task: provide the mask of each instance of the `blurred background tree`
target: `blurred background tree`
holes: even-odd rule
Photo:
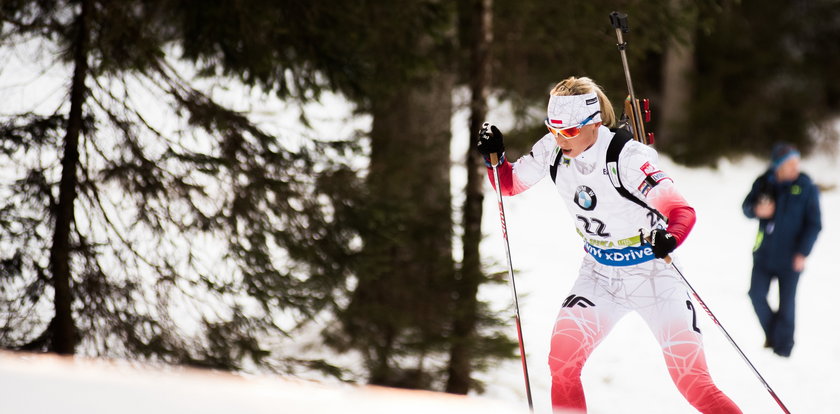
[[[742,1],[722,4],[718,18],[709,20],[707,25],[696,33],[695,64],[688,77],[694,89],[687,110],[687,122],[662,141],[662,148],[678,162],[688,165],[714,165],[720,157],[735,157],[747,154],[768,158],[773,143],[780,141],[791,142],[807,152],[819,144],[836,143],[837,137],[834,125],[838,111],[838,83],[829,74],[840,68],[837,39],[840,34],[840,9],[834,1]]]
[[[299,361],[297,356],[272,354],[268,340],[285,337],[289,314],[303,321],[328,304],[343,270],[334,266],[352,254],[349,233],[333,229],[341,206],[321,201],[326,195],[315,184],[319,179],[347,171],[341,162],[349,151],[347,145],[266,134],[244,115],[220,104],[184,76],[194,70],[207,77],[229,77],[296,100],[315,95],[322,87],[321,72],[310,67],[317,53],[269,53],[278,40],[308,51],[313,17],[302,13],[283,14],[226,2],[192,4],[165,1],[111,2],[76,0],[72,1],[3,1],[1,39],[6,47],[21,43],[44,49],[67,74],[67,98],[50,113],[26,113],[4,116],[1,124],[3,165],[15,176],[5,177],[0,217],[3,245],[0,344],[10,349],[131,358],[231,369],[259,366],[288,371],[302,365],[334,369],[323,361]],[[179,51],[184,61],[196,63],[186,70],[175,66]],[[327,8],[314,15],[330,18]],[[280,24],[285,31],[264,30]]]
[[[4,257],[4,348],[125,357],[233,369],[254,365],[272,368],[318,367],[340,375],[341,370],[322,361],[299,361],[297,355],[271,353],[268,345],[291,333],[279,328],[290,324],[278,316],[296,315],[300,324],[324,309],[337,321],[325,330],[329,344],[364,355],[368,381],[381,384],[430,388],[440,384],[447,365],[427,362],[447,352],[453,305],[452,210],[449,188],[449,141],[454,75],[438,76],[439,68],[452,73],[453,10],[439,1],[418,1],[410,4],[372,3],[367,7],[329,2],[274,4],[150,1],[129,5],[85,0],[62,2],[4,2],[2,40],[13,43],[34,39],[67,52],[57,61],[70,72],[69,100],[49,115],[27,113],[3,118],[4,154],[21,176],[9,183],[2,218],[11,253]],[[224,77],[298,103],[318,99],[323,90],[341,91],[374,118],[368,171],[352,171],[343,162],[359,154],[357,143],[307,141],[264,133],[246,116],[221,105],[190,82]],[[163,130],[142,107],[132,106],[133,94],[150,92],[186,124],[180,130]],[[511,355],[512,342],[492,328],[500,322],[485,309],[476,326],[487,326],[485,353],[472,356],[474,365],[486,355]],[[198,332],[188,332],[179,309],[190,306],[198,316]],[[214,265],[215,253],[211,240],[221,245],[222,266]],[[190,64],[195,77],[182,73],[184,62]]]

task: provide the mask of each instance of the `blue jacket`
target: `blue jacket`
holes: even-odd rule
[[[797,179],[791,182],[778,182],[771,169],[757,178],[742,205],[743,212],[749,218],[756,218],[753,207],[761,194],[775,199],[775,215],[770,219],[760,219],[758,233],[754,250],[754,262],[777,271],[790,271],[794,254],[799,253],[809,255],[821,229],[821,219],[818,188],[806,174],[801,173]]]

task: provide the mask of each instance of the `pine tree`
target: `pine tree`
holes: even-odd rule
[[[187,8],[180,2],[154,1],[120,2],[82,1],[4,1],[0,36],[6,45],[26,41],[59,52],[56,64],[68,71],[68,102],[59,102],[52,113],[31,112],[4,117],[0,124],[3,164],[13,166],[15,177],[5,182],[0,217],[3,246],[0,287],[0,343],[4,348],[123,357],[239,370],[251,362],[262,368],[293,369],[305,364],[335,371],[323,361],[297,361],[294,355],[272,355],[269,341],[283,336],[290,321],[278,319],[284,312],[303,320],[328,304],[351,251],[350,234],[334,227],[342,211],[340,191],[319,192],[316,181],[342,181],[347,169],[338,162],[350,147],[312,141],[294,145],[261,130],[247,116],[221,105],[184,75],[192,67],[174,59],[172,51],[180,49],[187,62],[202,62],[200,74],[227,76],[284,96],[310,96],[322,87],[315,71],[307,68],[312,57],[264,56],[260,52],[276,37],[254,37],[250,31],[275,25],[257,9],[229,10],[223,5],[207,3],[200,8]],[[155,124],[162,112],[180,121],[175,128]],[[307,39],[298,34],[289,37],[300,49]],[[224,51],[217,62],[205,47]],[[285,18],[303,24],[305,16],[292,14]]]

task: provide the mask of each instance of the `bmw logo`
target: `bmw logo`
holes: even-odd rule
[[[574,202],[580,207],[584,210],[589,211],[593,210],[596,206],[597,200],[596,196],[594,192],[591,188],[582,185],[577,187],[574,198]]]

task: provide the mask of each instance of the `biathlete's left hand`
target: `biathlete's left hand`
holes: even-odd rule
[[[650,231],[649,239],[655,257],[660,259],[665,257],[677,248],[677,239],[665,229],[655,229]]]

